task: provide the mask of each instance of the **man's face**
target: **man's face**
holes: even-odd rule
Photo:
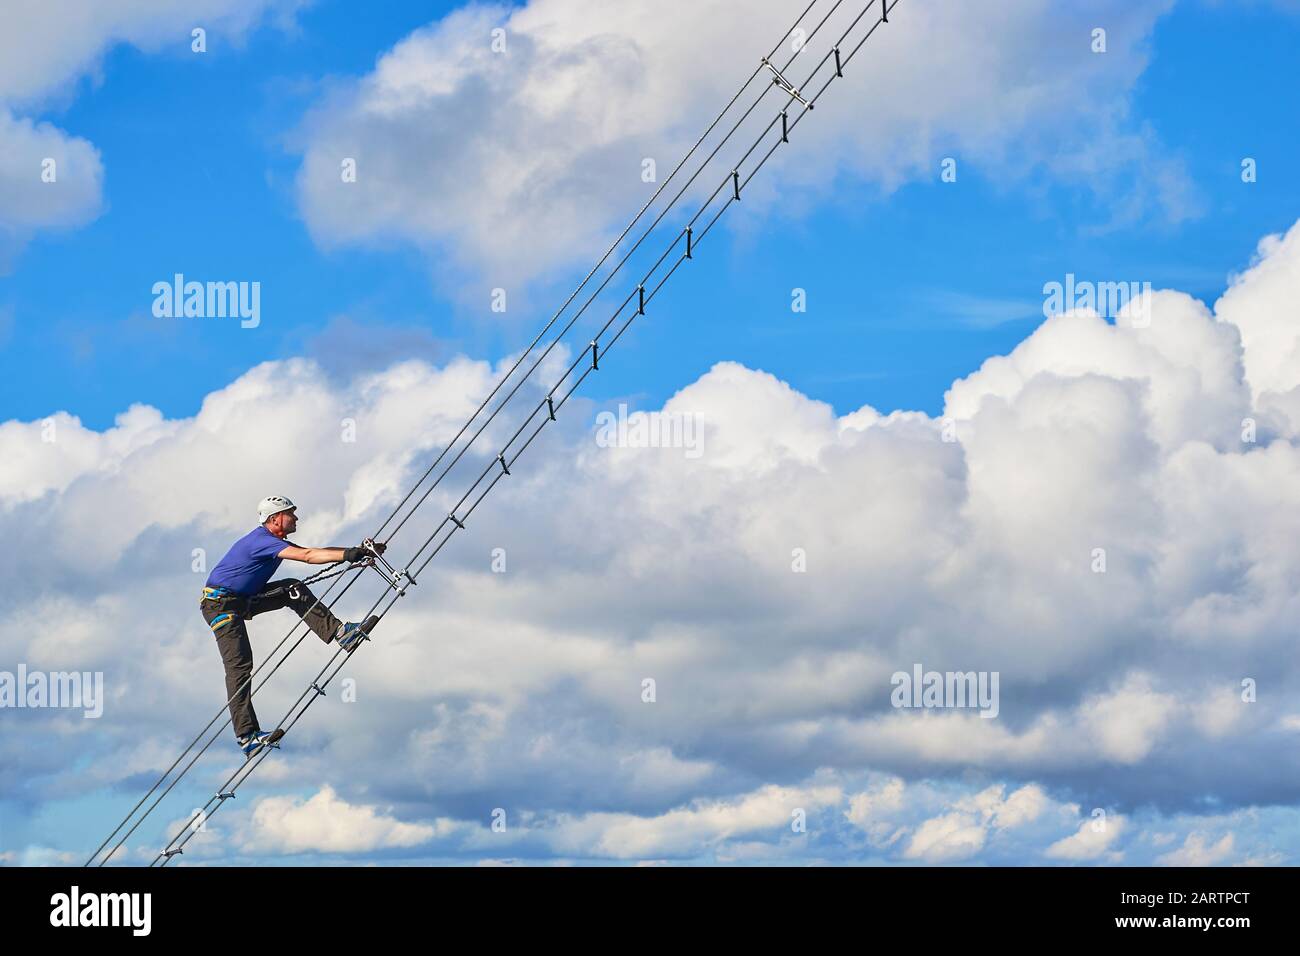
[[[296,530],[297,524],[296,508],[273,515],[269,521],[272,530],[284,535],[292,534]]]

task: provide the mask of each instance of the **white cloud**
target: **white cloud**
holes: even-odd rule
[[[652,189],[641,181],[642,159],[655,158],[660,182],[791,23],[795,10],[775,0],[750,3],[741,19],[726,5],[650,0],[578,7],[561,0],[533,0],[521,6],[470,5],[411,33],[380,58],[372,72],[333,91],[306,124],[298,188],[301,209],[316,240],[324,246],[400,238],[414,243],[498,286],[509,287],[557,267],[587,262],[629,218],[628,186]],[[1142,214],[1156,208],[1175,220],[1191,214],[1195,204],[1176,157],[1126,118],[1126,96],[1146,64],[1146,38],[1171,1],[1091,4],[1087,11],[1026,0],[986,8],[956,0],[902,4],[797,133],[797,160],[778,151],[770,165],[782,168],[784,188],[757,177],[744,208],[797,207],[796,194],[821,191],[843,171],[888,190],[912,179],[935,176],[940,158],[951,155],[1005,178],[1033,170],[1092,185],[1119,207]],[[861,7],[842,6],[789,70],[797,83],[802,81]],[[741,128],[735,155],[723,150],[723,162],[734,162],[779,109],[774,100]],[[1099,21],[1111,29],[1106,56],[1090,53],[1090,30]],[[490,33],[498,25],[506,30],[507,53],[493,53]],[[343,182],[340,165],[349,157],[357,162],[356,182]],[[828,2],[809,13],[808,30],[831,8]],[[706,194],[726,174],[706,173]],[[534,241],[539,222],[546,222],[547,242]]]
[[[1005,784],[995,784],[954,799],[928,784],[907,785],[900,777],[887,779],[869,790],[850,795],[844,817],[865,833],[871,845],[878,850],[889,851],[897,845],[902,846],[901,857],[933,863],[958,862],[973,858],[987,850],[991,836],[1003,840],[1012,832],[1025,828],[1042,817],[1049,808],[1064,809],[1052,801],[1040,786],[1031,784],[1018,788],[1008,796]],[[899,841],[910,835],[904,846]],[[919,825],[912,824],[919,817]]]
[[[1083,805],[1181,805],[1190,792],[1240,804],[1273,802],[1288,773],[1270,758],[1283,702],[1300,691],[1292,647],[1300,564],[1300,456],[1285,418],[1252,446],[1221,426],[1254,410],[1242,377],[1252,358],[1231,324],[1175,294],[1156,295],[1150,329],[1117,328],[1080,314],[1043,324],[1008,359],[988,362],[948,393],[958,442],[943,442],[939,420],[863,410],[842,417],[769,374],[723,362],[671,398],[670,409],[702,415],[705,457],[689,460],[676,449],[599,449],[582,414],[561,415],[348,666],[361,694],[345,722],[308,716],[288,742],[301,772],[355,803],[350,787],[363,778],[401,820],[483,815],[500,804],[568,819],[550,852],[661,859],[787,832],[789,801],[818,793],[817,770],[881,777],[823,805],[845,833],[922,858],[967,859],[1048,827],[1042,794],[1065,788]],[[345,543],[366,534],[475,406],[501,369],[460,358],[440,368],[412,361],[337,384],[303,360],[263,364],[207,398],[194,418],[171,421],[138,407],[103,434],[61,418],[55,447],[44,447],[38,422],[0,425],[4,454],[21,476],[2,488],[0,575],[35,584],[3,593],[0,645],[10,661],[113,662],[109,705],[94,734],[70,738],[63,751],[0,738],[0,762],[23,769],[24,792],[73,792],[91,761],[98,779],[138,771],[142,728],[199,726],[221,703],[220,663],[197,611],[192,548],[207,547],[209,561],[252,521],[250,507],[271,488],[302,502],[302,544]],[[889,673],[920,660],[927,668],[999,671],[1000,715],[892,709]],[[986,775],[969,802],[931,800],[916,808],[886,780],[952,779],[968,771]],[[393,557],[410,555],[485,460],[475,455],[459,478],[394,540]],[[289,702],[319,666],[320,645],[309,644],[265,690],[269,705]],[[1269,675],[1269,695],[1234,712],[1214,698],[1245,675]],[[1082,830],[1049,846],[1049,858],[1092,859],[1115,848]],[[1300,293],[1273,278],[1294,273],[1265,259],[1233,286],[1244,303],[1260,274],[1274,297]],[[252,624],[259,654],[292,618],[279,611]],[[359,614],[383,586],[373,574],[339,608]],[[357,443],[339,442],[341,418],[357,418]],[[1273,256],[1300,257],[1300,242],[1273,244]],[[808,571],[791,572],[792,548],[807,550]],[[1107,548],[1107,572],[1092,572],[1092,548]],[[494,547],[507,551],[508,572],[490,570]],[[656,679],[656,703],[641,700],[644,678]],[[150,654],[120,654],[122,634]]]
[[[1015,830],[1037,820],[1052,803],[1044,791],[1034,784],[1021,787],[1007,797],[1005,784],[996,784],[946,804],[943,813],[924,820],[913,832],[902,857],[932,863],[958,862],[972,858],[985,849],[990,836]],[[888,783],[879,797],[870,800],[871,808],[864,808],[861,798],[855,798],[848,815],[851,820],[868,831],[874,845],[885,848],[902,834],[901,829],[889,833],[890,827],[879,822],[868,824],[869,812],[877,809],[887,815],[895,815],[906,806],[901,780],[898,787]],[[921,788],[914,788],[906,802],[926,803],[929,795]]]
[[[76,227],[94,218],[100,211],[103,169],[99,152],[85,139],[70,135],[48,123],[15,116],[0,103],[0,228],[0,271],[4,271],[7,258],[37,229]]]
[[[85,860],[74,852],[63,851],[50,847],[33,845],[25,847],[19,851],[0,854],[0,861],[6,864],[27,867],[47,866],[56,867],[68,867],[80,865]]]
[[[837,787],[793,788],[766,786],[735,800],[701,801],[651,817],[639,817],[627,814],[589,814],[579,818],[562,818],[547,841],[560,852],[638,859],[695,854],[724,840],[765,832],[771,835],[791,833],[795,810],[803,809],[809,816],[820,808],[837,804],[843,796]]]
[[[850,795],[848,808],[844,812],[845,819],[864,832],[872,846],[885,851],[892,847],[907,834],[907,828],[898,823],[898,816],[905,808],[906,783],[900,778],[895,777],[888,779],[871,789]]]
[[[87,3],[76,0],[44,0],[39,4],[9,4],[5,11],[6,30],[0,36],[0,102],[30,103],[61,92],[67,85],[88,74],[94,74],[105,52],[119,43],[128,43],[150,53],[170,48],[178,53],[191,54],[191,29],[204,27],[214,40],[236,40],[270,11],[283,18],[302,5],[304,0],[191,0],[182,6],[168,0],[120,0],[110,4]]]
[[[332,787],[326,786],[306,800],[289,797],[264,797],[256,803],[252,812],[252,828],[242,835],[245,852],[292,853],[312,852],[357,854],[379,849],[411,847],[427,842],[437,834],[437,826],[405,823],[384,814],[373,806],[353,805],[338,797]]]
[[[301,535],[322,539],[384,504],[395,505],[408,471],[440,441],[447,442],[504,369],[462,359],[436,370],[418,362],[399,364],[380,376],[362,377],[347,392],[334,392],[322,383],[316,365],[300,360],[260,365],[226,388],[208,395],[195,418],[169,421],[149,406],[134,406],[101,434],[62,412],[30,424],[12,421],[0,425],[0,445],[10,465],[0,486],[0,504],[9,508],[28,503],[39,509],[50,508],[50,521],[82,530],[81,544],[100,544],[103,550],[83,556],[92,564],[117,560],[123,548],[149,527],[165,530],[199,524],[225,533],[246,526],[259,499],[274,490],[293,487],[301,504]],[[347,416],[358,420],[356,442],[340,442],[339,422]],[[254,463],[235,474],[226,468],[200,468],[197,463],[229,460]],[[310,461],[286,435],[294,435],[316,446]],[[274,428],[265,428],[267,402],[278,403]],[[104,515],[104,501],[113,501],[112,515]]]
[[[1160,319],[1137,329],[1128,323],[1110,324],[1093,313],[1073,312],[1051,318],[1008,355],[988,359],[976,373],[955,383],[947,395],[946,413],[963,421],[976,415],[984,403],[999,399],[1012,403],[1025,388],[1048,376],[1079,378],[1098,373],[1115,382],[1141,382],[1142,424],[1151,427],[1150,437],[1166,450],[1197,439],[1220,447],[1239,442],[1240,420],[1222,420],[1223,407],[1248,409],[1250,399],[1243,384],[1237,327],[1215,320],[1200,302],[1178,292],[1160,291],[1152,295],[1150,309]],[[1045,419],[1051,407],[1035,409]],[[1093,424],[1109,424],[1093,415]]]
[[[975,855],[983,848],[988,833],[971,814],[950,813],[925,821],[915,832],[904,853],[905,858],[922,860],[929,863],[950,862],[966,859]]]
[[[1056,841],[1043,852],[1048,858],[1072,861],[1098,860],[1104,856],[1111,862],[1118,862],[1122,855],[1119,851],[1112,850],[1112,846],[1125,830],[1127,824],[1125,818],[1116,814],[1110,814],[1103,818],[1084,820],[1074,834]]]
[[[845,815],[853,824],[864,828],[880,814],[889,814],[902,808],[906,782],[896,777],[888,780],[872,790],[862,792],[851,796],[849,808]]]
[[[1270,235],[1260,241],[1252,268],[1236,278],[1214,307],[1218,315],[1237,329],[1242,341],[1246,381],[1258,406],[1289,415],[1292,433],[1300,426],[1300,331],[1293,319],[1293,309],[1289,299],[1300,280],[1300,231],[1294,228],[1284,235]]]
[[[1235,836],[1231,833],[1226,834],[1213,844],[1209,842],[1210,838],[1203,832],[1189,833],[1180,848],[1160,856],[1156,861],[1157,865],[1172,866],[1189,866],[1196,867],[1221,865],[1234,853]]]
[[[1082,721],[1105,757],[1127,764],[1136,763],[1149,753],[1172,716],[1176,703],[1170,695],[1152,692],[1148,679],[1140,675],[1132,675],[1119,690],[1087,700],[1083,706]]]
[[[1015,790],[995,812],[994,823],[1001,828],[1016,828],[1036,820],[1045,811],[1048,801],[1045,791],[1035,785],[1028,785]]]
[[[1245,718],[1246,708],[1250,705],[1242,700],[1240,688],[1228,687],[1207,690],[1195,704],[1195,713],[1194,720],[1203,733],[1212,738],[1221,738],[1226,736],[1239,726]]]
[[[61,412],[42,420],[28,423],[11,420],[0,424],[0,453],[6,461],[6,468],[0,478],[0,508],[11,511],[15,506],[37,500],[48,493],[62,491],[76,479],[90,473],[112,474],[130,453],[177,433],[177,423],[164,421],[156,408],[134,404],[128,411],[118,415],[112,428],[99,432],[84,427],[77,418]]]
[[[1049,802],[1046,793],[1037,785],[1027,785],[1004,797],[1006,787],[1000,784],[992,786],[957,804],[958,808],[977,813],[987,824],[1000,829],[1012,829],[1033,821],[1043,813]]]
[[[147,52],[169,51],[191,56],[191,30],[200,26],[210,32],[210,51],[227,42],[239,42],[244,34],[270,13],[285,23],[305,0],[191,0],[184,5],[165,0],[118,0],[112,3],[89,3],[78,0],[45,0],[35,3],[8,4],[4,11],[4,29],[0,34],[0,274],[7,272],[12,258],[38,230],[73,228],[93,220],[101,212],[105,171],[99,150],[85,139],[28,115],[57,99],[69,99],[76,82],[87,75],[97,76],[102,57],[113,47],[124,42]]]
[[[1300,732],[1300,714],[1288,714],[1279,719],[1278,724],[1279,729],[1289,732]]]

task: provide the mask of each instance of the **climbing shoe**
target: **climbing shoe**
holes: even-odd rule
[[[246,759],[250,758],[265,746],[271,743],[272,732],[256,731],[250,734],[237,737],[238,744],[245,755]]]
[[[340,647],[349,652],[355,649],[370,632],[380,619],[374,614],[361,623],[343,623],[336,634],[336,640]]]

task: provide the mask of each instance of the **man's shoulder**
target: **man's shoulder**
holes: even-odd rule
[[[290,541],[287,537],[283,538],[266,531],[268,546],[272,545],[276,547],[276,554],[285,549],[291,547],[295,548],[300,547],[295,543]]]
[[[241,538],[237,544],[250,548],[255,548],[261,551],[268,550],[273,546],[278,545],[282,548],[290,543],[280,538],[262,526],[258,526]]]

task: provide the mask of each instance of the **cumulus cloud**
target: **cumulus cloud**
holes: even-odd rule
[[[724,840],[765,831],[770,834],[790,832],[796,809],[807,813],[839,802],[842,793],[835,787],[817,787],[805,789],[768,786],[737,800],[702,801],[652,817],[637,817],[626,814],[590,814],[574,819],[562,819],[558,822],[557,833],[548,840],[552,846],[571,855],[591,855],[621,858],[640,858],[696,854]]]
[[[5,10],[6,30],[0,37],[0,100],[25,105],[56,94],[83,76],[95,73],[105,52],[116,44],[127,43],[151,53],[169,46],[189,53],[192,28],[203,27],[211,33],[237,38],[270,12],[282,18],[304,4],[303,0],[198,0],[182,5],[166,0],[124,0],[109,4],[84,3],[79,0],[49,0],[40,4],[9,4]]]
[[[907,828],[896,823],[896,815],[903,810],[906,785],[901,778],[894,777],[871,789],[850,795],[848,807],[844,814],[846,819],[865,833],[870,844],[877,849],[885,849],[891,847],[906,834]]]
[[[1232,833],[1225,834],[1217,842],[1211,843],[1209,838],[1204,832],[1193,832],[1186,837],[1181,847],[1158,857],[1156,862],[1160,865],[1173,866],[1210,866],[1223,864],[1234,852],[1235,837]]]
[[[903,853],[903,858],[931,863],[944,863],[968,860],[982,851],[991,835],[1016,829],[1032,822],[1045,812],[1051,801],[1040,787],[1033,785],[1024,786],[1006,797],[1004,785],[998,784],[952,802],[942,814],[924,820],[912,833]],[[896,812],[902,802],[899,798],[893,808]]]
[[[908,859],[917,859],[932,863],[956,861],[971,857],[983,848],[987,832],[967,814],[953,813],[925,821],[913,836],[904,855]]]
[[[1300,423],[1300,394],[1297,390],[1300,366],[1300,331],[1293,319],[1293,305],[1287,300],[1299,280],[1300,258],[1295,249],[1300,245],[1300,232],[1294,229],[1285,235],[1269,235],[1259,242],[1255,261],[1248,271],[1236,277],[1229,288],[1216,304],[1216,312],[1237,329],[1242,341],[1245,379],[1259,408],[1288,416],[1288,430],[1294,430]]]
[[[1032,822],[1043,813],[1049,801],[1047,796],[1040,787],[1033,785],[1024,786],[1005,797],[1005,785],[994,785],[959,803],[959,807],[976,813],[984,822],[1001,829],[1010,829]]]
[[[1095,861],[1105,857],[1112,863],[1117,862],[1122,858],[1122,853],[1110,849],[1125,830],[1126,822],[1123,817],[1111,815],[1084,821],[1075,833],[1052,843],[1044,852],[1047,858],[1071,861]]]
[[[247,847],[263,852],[298,853],[308,851],[335,853],[359,853],[379,849],[414,846],[431,839],[437,831],[433,825],[406,823],[384,814],[374,806],[353,805],[340,798],[331,787],[326,786],[305,801],[289,797],[267,797],[258,801],[252,813],[252,826],[244,835]]]
[[[0,274],[7,272],[16,253],[39,230],[74,228],[93,220],[101,212],[105,170],[100,153],[88,140],[28,115],[69,96],[75,84],[86,75],[97,76],[102,57],[114,46],[125,42],[149,53],[169,49],[189,54],[192,28],[203,26],[214,38],[236,40],[270,13],[285,22],[304,0],[198,0],[182,5],[164,0],[128,0],[104,4],[66,0],[51,0],[37,4],[8,4],[4,11],[5,30],[0,35]]]
[[[856,825],[864,827],[880,814],[892,812],[901,808],[906,785],[901,778],[892,778],[873,790],[865,791],[852,796],[846,817]]]
[[[1113,692],[1084,702],[1082,720],[1107,757],[1123,763],[1135,763],[1150,752],[1156,741],[1156,736],[1168,722],[1175,705],[1172,697],[1152,692],[1148,681],[1141,675],[1132,675],[1123,687]]]
[[[102,432],[84,428],[76,417],[60,412],[42,420],[26,423],[11,420],[0,424],[0,453],[8,463],[0,480],[0,508],[11,510],[18,505],[35,500],[52,491],[61,491],[78,478],[89,473],[111,473],[133,452],[176,432],[177,424],[165,422],[158,410],[144,405],[135,405],[117,417],[113,427]]]
[[[94,218],[100,211],[103,169],[99,151],[85,139],[70,135],[48,123],[15,116],[0,102],[0,216],[0,270],[6,270],[9,258],[35,231],[45,228],[68,228],[80,225]]]
[[[1242,421],[1263,416],[1247,378],[1253,347],[1236,322],[1258,289],[1292,301],[1300,289],[1275,278],[1300,275],[1273,257],[1300,258],[1299,225],[1241,275],[1215,313],[1176,291],[1154,292],[1147,326],[1077,312],[1050,318],[1015,349],[953,384],[941,417],[864,408],[843,416],[765,372],[723,362],[670,398],[662,411],[701,418],[704,454],[695,459],[676,447],[603,447],[594,440],[589,406],[571,405],[349,663],[357,701],[322,700],[286,743],[294,779],[321,780],[350,804],[382,804],[395,821],[484,821],[496,806],[523,822],[511,853],[666,859],[701,849],[746,857],[762,842],[788,853],[791,801],[811,801],[824,821],[802,853],[866,851],[961,863],[1031,843],[1050,860],[1102,860],[1122,851],[1116,831],[1146,807],[1170,816],[1294,802],[1300,780],[1275,758],[1300,682],[1292,651],[1300,519],[1298,435],[1282,415],[1248,438]],[[7,422],[0,434],[23,479],[4,487],[2,575],[34,585],[0,594],[5,659],[105,669],[109,705],[91,733],[66,714],[30,714],[32,733],[0,738],[0,761],[25,770],[0,796],[20,803],[60,797],[95,779],[133,788],[143,763],[139,728],[200,726],[221,702],[219,660],[196,610],[195,547],[210,558],[251,523],[250,506],[272,488],[303,502],[303,544],[344,543],[371,531],[506,367],[459,358],[437,367],[415,360],[331,383],[307,360],[265,363],[209,397],[194,418],[171,421],[137,408],[103,434],[61,418],[56,441],[43,443],[39,422]],[[889,675],[919,662],[928,669],[1000,672],[1000,714],[893,708]],[[288,705],[317,669],[322,648],[309,644],[258,694],[269,710]],[[393,539],[392,556],[403,561],[456,502],[457,481]],[[338,609],[359,614],[385,585],[373,574]],[[462,474],[476,475],[514,423],[505,421]],[[259,654],[291,614],[253,622]],[[1272,393],[1300,386],[1300,366],[1270,370]],[[496,859],[511,855],[466,838],[456,850]],[[916,781],[965,781],[941,800]],[[1242,679],[1268,675],[1257,700],[1241,697]],[[1108,831],[1093,832],[1090,807],[1108,807]],[[59,734],[60,748],[30,746],[35,734]],[[339,440],[342,419],[355,419],[357,442]],[[122,634],[151,653],[123,655]]]
[[[520,6],[471,4],[413,32],[380,57],[372,73],[335,87],[303,126],[299,205],[316,240],[323,246],[404,239],[429,250],[439,259],[503,287],[590,259],[629,218],[628,185],[654,190],[641,179],[644,159],[655,159],[660,182],[783,34],[796,11],[777,0],[749,4],[742,19],[730,7],[675,0],[576,7],[561,0],[533,0]],[[1092,4],[1086,10],[1021,0],[988,9],[956,0],[903,4],[816,111],[800,126],[797,162],[779,150],[772,160],[785,184],[755,179],[745,208],[798,210],[799,200],[846,174],[886,190],[935,173],[942,156],[957,156],[1004,179],[1031,173],[1088,183],[1115,208],[1179,219],[1195,214],[1195,196],[1175,155],[1127,118],[1127,95],[1146,65],[1146,39],[1171,0]],[[849,3],[833,13],[788,71],[800,83],[862,7]],[[722,162],[733,164],[780,108],[774,97],[740,128],[735,155],[724,150]],[[1107,55],[1091,53],[1091,30],[1100,22],[1109,28]],[[801,28],[810,33],[831,6],[816,6]],[[726,176],[728,165],[701,178],[706,193]],[[344,160],[356,161],[355,182],[342,178]],[[505,52],[492,50],[495,29],[504,30]],[[764,88],[761,80],[748,91],[741,110]],[[537,224],[544,222],[547,242],[536,242]]]

